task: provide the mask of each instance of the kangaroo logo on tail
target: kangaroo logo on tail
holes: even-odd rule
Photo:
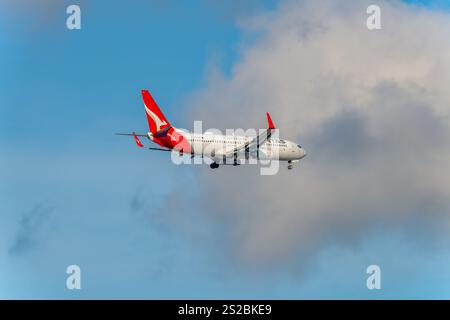
[[[152,97],[148,90],[142,90],[142,95],[146,112],[147,119],[151,133],[155,133],[167,127],[170,127],[170,124],[165,117]]]
[[[155,123],[156,125],[156,131],[160,131],[162,126],[165,125],[167,125],[167,122],[163,120],[162,120],[155,114],[145,106],[146,111],[147,113]]]

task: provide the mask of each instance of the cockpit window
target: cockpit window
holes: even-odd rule
[[[299,145],[296,145],[300,148],[303,148]]]

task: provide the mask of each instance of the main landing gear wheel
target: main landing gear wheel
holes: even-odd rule
[[[215,169],[219,167],[219,166],[220,165],[215,162],[214,162],[210,164],[210,168],[213,169]]]

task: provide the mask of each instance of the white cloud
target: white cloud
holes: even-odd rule
[[[366,28],[366,7],[371,3],[363,1],[294,1],[281,4],[276,11],[251,17],[240,22],[250,42],[242,47],[242,57],[229,77],[216,72],[208,80],[205,88],[195,93],[190,102],[195,111],[192,119],[204,119],[208,126],[221,128],[263,126],[264,111],[271,111],[275,124],[279,126],[283,137],[300,142],[308,153],[308,157],[291,172],[283,169],[276,177],[262,177],[256,168],[220,168],[217,172],[206,171],[201,180],[207,188],[208,199],[203,208],[208,212],[229,220],[229,235],[240,261],[249,262],[263,261],[267,264],[299,254],[305,259],[328,242],[354,244],[374,226],[392,227],[419,224],[448,229],[450,201],[450,120],[450,40],[450,16],[446,14],[392,1],[378,1],[382,11],[382,30],[370,31]]]

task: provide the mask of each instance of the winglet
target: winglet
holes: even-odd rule
[[[133,132],[133,136],[136,142],[137,146],[142,148],[143,146],[143,145],[135,133],[136,132]]]
[[[275,129],[275,127],[273,123],[269,113],[267,111],[266,113],[269,127],[269,129]]]

